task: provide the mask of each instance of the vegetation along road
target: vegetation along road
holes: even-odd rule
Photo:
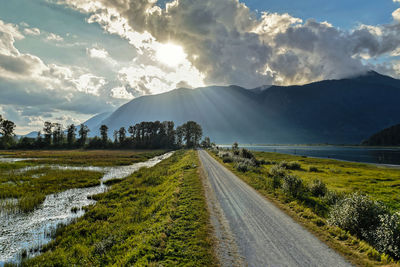
[[[206,178],[206,183],[211,186],[212,197],[208,196],[208,200],[214,199],[221,210],[219,215],[224,217],[221,221],[226,221],[232,237],[238,250],[240,260],[249,266],[352,266],[340,256],[295,222],[271,203],[210,156],[206,151],[200,150],[199,155]],[[223,239],[217,243],[225,243]],[[224,265],[224,259],[221,264]]]

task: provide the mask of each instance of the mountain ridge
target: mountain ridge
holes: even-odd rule
[[[379,130],[400,122],[400,80],[396,79],[373,72],[369,72],[363,75],[346,79],[326,80],[303,85],[287,86],[265,86],[264,90],[256,89],[248,89],[238,86],[211,86],[194,89],[180,88],[164,93],[136,98],[118,108],[97,125],[104,124],[109,126],[110,131],[131,125],[142,121],[171,120],[177,124],[181,124],[189,120],[195,120],[203,126],[204,134],[219,143],[241,142],[248,143],[310,143],[357,144]]]

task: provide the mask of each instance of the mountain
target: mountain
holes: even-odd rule
[[[371,71],[360,76],[337,80],[327,80],[299,86],[266,86],[250,90],[237,86],[214,86],[199,88],[195,90],[182,88],[158,95],[144,96],[135,99],[120,107],[96,125],[105,124],[109,126],[110,132],[122,126],[126,127],[142,121],[167,120],[172,120],[178,125],[190,120],[196,121],[202,125],[204,134],[211,137],[216,143],[231,143],[235,141],[242,143],[321,143],[344,144],[358,144],[377,131],[400,122],[400,81]]]
[[[381,131],[373,135],[369,138],[361,143],[364,145],[377,146],[400,146],[400,124],[399,124],[392,126]]]
[[[20,137],[36,138],[37,138],[38,134],[38,131],[33,131],[23,136]]]
[[[88,126],[88,127],[91,131],[89,132],[89,136],[94,136],[99,135],[99,129],[101,125],[103,120],[110,116],[112,112],[105,112],[96,115],[83,123],[84,124]]]

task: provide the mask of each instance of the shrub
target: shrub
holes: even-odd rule
[[[328,190],[324,196],[323,199],[325,203],[331,206],[335,205],[336,204],[341,200],[343,199],[343,195],[338,194],[336,191],[332,191]]]
[[[255,159],[255,156],[248,150],[244,148],[240,149],[240,156],[247,159]]]
[[[250,169],[249,168],[248,164],[247,164],[243,162],[240,162],[236,164],[235,167],[238,171],[242,172],[246,172]]]
[[[274,190],[281,187],[282,182],[282,178],[279,176],[273,176],[272,179],[272,187]]]
[[[400,216],[397,212],[396,214],[384,214],[379,216],[380,223],[375,232],[374,233],[374,246],[379,252],[384,253],[396,258],[400,258]]]
[[[318,168],[314,166],[310,166],[309,168],[309,172],[319,172],[319,169]]]
[[[271,177],[276,177],[283,178],[286,174],[287,176],[287,172],[286,169],[283,168],[279,165],[276,165],[272,166],[269,170],[269,172],[268,172]]]
[[[327,192],[327,188],[324,182],[320,181],[322,180],[314,179],[309,188],[310,191],[312,195],[316,197],[325,196],[326,192]]]
[[[279,166],[288,170],[300,170],[301,168],[301,167],[300,163],[296,162],[291,162],[281,161],[279,164]]]
[[[222,158],[223,162],[225,163],[229,163],[233,162],[233,161],[232,157],[228,156],[229,155],[224,155]]]
[[[370,242],[373,240],[373,233],[380,224],[379,216],[386,214],[386,210],[382,205],[366,196],[358,193],[354,193],[335,204],[331,210],[329,216],[328,223],[339,227],[361,238],[363,238]]]
[[[294,175],[285,175],[283,179],[283,181],[282,188],[285,193],[293,197],[297,198],[303,195],[303,181],[298,177]]]

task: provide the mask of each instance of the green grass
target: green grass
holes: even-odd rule
[[[305,182],[310,183],[315,179],[319,179],[326,183],[328,189],[345,193],[349,193],[358,191],[369,195],[374,199],[382,202],[393,210],[400,210],[400,169],[377,166],[372,164],[356,163],[325,159],[321,159],[282,154],[266,152],[253,152],[257,159],[263,159],[267,161],[298,161],[301,165],[301,170],[290,171],[294,174],[302,178]],[[266,173],[272,165],[264,165],[262,168],[262,173]],[[313,171],[313,168],[317,168],[317,171]]]
[[[212,252],[212,244],[209,234],[210,230],[209,221],[202,185],[199,177],[197,152],[193,151],[178,151],[172,157],[149,169],[142,169],[125,179],[113,185],[109,191],[95,196],[98,201],[95,205],[86,208],[87,212],[76,223],[63,227],[57,231],[56,238],[44,248],[44,253],[34,258],[23,262],[23,266],[184,266],[214,266],[216,262]]]
[[[167,150],[17,150],[15,151],[7,151],[1,152],[2,154],[10,157],[25,158],[33,158],[36,160],[28,161],[28,163],[37,164],[57,164],[66,165],[89,166],[122,166],[144,161],[159,155],[164,154]]]
[[[235,162],[226,162],[212,153],[210,154],[248,184],[254,188],[331,247],[343,255],[354,264],[360,266],[374,266],[378,265],[395,266],[400,266],[387,256],[378,252],[368,244],[343,230],[327,224],[327,217],[330,207],[327,203],[320,198],[307,193],[298,198],[285,193],[281,188],[274,188],[272,179],[269,175],[269,171],[274,165],[284,162],[300,162],[300,170],[288,170],[289,174],[296,175],[302,179],[307,187],[315,179],[323,180],[329,190],[338,191],[343,193],[362,192],[369,194],[372,198],[383,202],[394,211],[400,210],[399,195],[400,188],[395,185],[400,184],[400,170],[367,164],[344,162],[336,160],[309,158],[298,156],[266,152],[253,152],[257,160],[268,163],[259,167],[250,167],[248,171],[242,172],[235,167]]]

